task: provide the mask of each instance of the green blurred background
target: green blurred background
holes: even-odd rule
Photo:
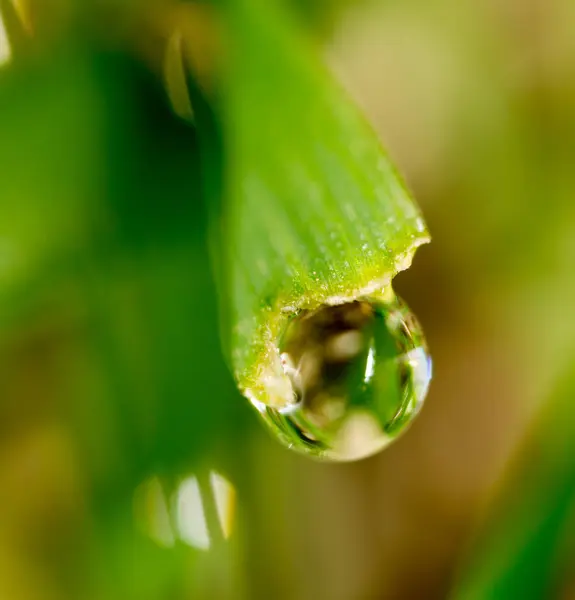
[[[226,208],[209,201],[222,178],[217,139],[209,127],[222,34],[210,5],[162,0],[135,1],[3,0],[0,36],[0,427],[0,600],[245,598],[296,599],[575,598],[575,4],[569,0],[402,0],[293,2],[293,7],[334,73],[365,112],[422,207],[434,241],[419,250],[412,268],[397,277],[396,287],[422,321],[434,361],[434,380],[424,409],[410,430],[382,454],[354,464],[322,464],[289,453],[264,432],[237,391],[221,355],[220,310],[226,299],[216,292],[209,251],[214,214]],[[176,47],[183,39],[193,75],[191,110]]]

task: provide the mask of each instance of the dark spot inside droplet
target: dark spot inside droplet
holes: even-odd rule
[[[367,352],[371,336],[369,329],[373,326],[374,310],[368,302],[353,302],[345,305],[323,307],[315,311],[306,311],[299,314],[290,324],[283,339],[280,349],[282,356],[288,356],[291,369],[286,369],[303,404],[311,408],[318,409],[318,405],[325,401],[325,393],[336,397],[348,394],[347,385],[350,377]]]
[[[411,377],[411,370],[409,364],[404,363],[400,363],[398,367],[399,383],[400,389],[404,390],[408,387]]]

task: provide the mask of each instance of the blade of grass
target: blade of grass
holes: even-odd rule
[[[227,207],[225,237],[230,286],[232,321],[231,351],[240,386],[258,397],[259,381],[274,356],[276,339],[290,314],[298,308],[337,303],[383,290],[397,272],[408,267],[418,246],[430,240],[419,211],[366,121],[325,69],[311,45],[299,31],[295,18],[276,1],[234,0],[227,3],[226,19],[228,60],[222,100],[227,157],[226,190]]]
[[[451,596],[452,600],[494,600],[516,598],[524,600],[552,597],[563,558],[564,543],[573,536],[573,512],[575,508],[575,468],[573,461],[575,430],[575,416],[573,401],[575,397],[575,379],[572,374],[561,386],[534,424],[534,430],[523,450],[520,462],[506,483],[489,521],[473,548]]]
[[[53,314],[65,314],[79,351],[68,357],[67,383],[74,426],[78,433],[88,472],[107,448],[118,447],[135,480],[153,463],[169,470],[201,454],[228,427],[241,430],[238,420],[231,419],[236,391],[223,362],[219,345],[216,289],[210,272],[205,216],[198,164],[199,156],[194,131],[170,113],[167,100],[154,77],[130,57],[72,44],[68,50],[0,77],[0,123],[2,127],[0,197],[0,353],[5,359],[26,330]],[[15,400],[8,394],[0,394],[0,409]],[[126,476],[126,488],[134,482]]]

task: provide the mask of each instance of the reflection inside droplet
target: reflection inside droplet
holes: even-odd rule
[[[394,295],[390,301],[359,300],[335,306],[324,306],[312,311],[301,311],[290,320],[278,344],[279,361],[275,368],[268,372],[258,394],[247,392],[248,396],[270,427],[288,447],[319,457],[336,460],[354,460],[371,455],[384,447],[406,427],[417,413],[426,395],[431,375],[431,363],[420,326],[413,315],[401,300]]]

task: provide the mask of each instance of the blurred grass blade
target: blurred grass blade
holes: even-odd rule
[[[506,484],[502,495],[484,533],[474,547],[472,554],[452,595],[452,600],[505,600],[513,598],[534,599],[553,597],[553,591],[557,585],[565,557],[565,543],[574,538],[573,515],[575,508],[575,466],[573,459],[575,432],[575,379],[573,375],[560,389],[552,401],[545,406],[545,413],[536,421],[534,435],[529,439],[520,463]]]
[[[397,272],[409,266],[416,247],[430,241],[423,220],[368,124],[328,73],[293,18],[278,1],[236,0],[227,3],[228,60],[224,94],[224,131],[227,145],[227,235],[224,241],[229,251],[233,328],[232,351],[240,386],[253,388],[288,315],[299,307],[313,307],[323,303],[338,303],[385,288]]]
[[[174,112],[181,117],[189,122],[193,122],[194,115],[188,92],[186,78],[186,74],[182,57],[182,36],[181,31],[177,30],[172,33],[167,42],[165,55],[163,72],[166,91],[169,97]]]
[[[83,578],[67,597],[138,598],[182,596],[195,558],[180,548],[161,556],[147,538],[135,535],[132,520],[133,490],[151,474],[178,474],[229,438],[242,435],[241,402],[236,401],[237,392],[222,359],[218,336],[217,298],[209,263],[206,218],[201,186],[198,142],[193,130],[170,112],[165,94],[152,74],[129,55],[70,40],[54,53],[0,72],[0,162],[3,166],[0,188],[0,423],[8,433],[56,421],[69,433],[86,488],[86,519],[78,528],[85,539],[78,561],[90,560],[84,565],[92,592],[86,592]],[[134,568],[123,568],[128,555]]]
[[[0,162],[4,168],[0,186],[0,353],[3,359],[0,386],[0,409],[24,402],[6,383],[14,351],[30,331],[47,320],[53,340],[69,331],[77,350],[67,359],[65,391],[57,387],[55,395],[83,399],[69,402],[79,414],[72,416],[87,454],[97,456],[105,439],[112,448],[108,431],[116,420],[121,457],[138,474],[153,462],[167,467],[200,455],[223,430],[221,406],[237,393],[221,359],[217,328],[216,293],[210,271],[195,132],[169,112],[165,96],[152,75],[127,55],[94,51],[91,47],[73,43],[59,54],[15,70],[7,69],[0,78]]]
[[[73,55],[59,55],[51,61],[39,60],[37,66],[27,65],[20,69],[8,68],[0,74],[0,126],[2,133],[0,148],[0,163],[2,167],[0,214],[0,328],[4,327],[15,312],[24,312],[25,305],[38,300],[35,290],[49,287],[57,272],[72,268],[89,245],[94,224],[99,222],[97,208],[97,170],[99,156],[95,151],[100,115],[89,70],[83,53],[78,51]]]
[[[0,0],[0,27],[3,26],[6,36],[6,41],[11,57],[15,56],[19,57],[22,51],[29,43],[29,36],[25,28],[20,15],[17,11],[13,0]]]

